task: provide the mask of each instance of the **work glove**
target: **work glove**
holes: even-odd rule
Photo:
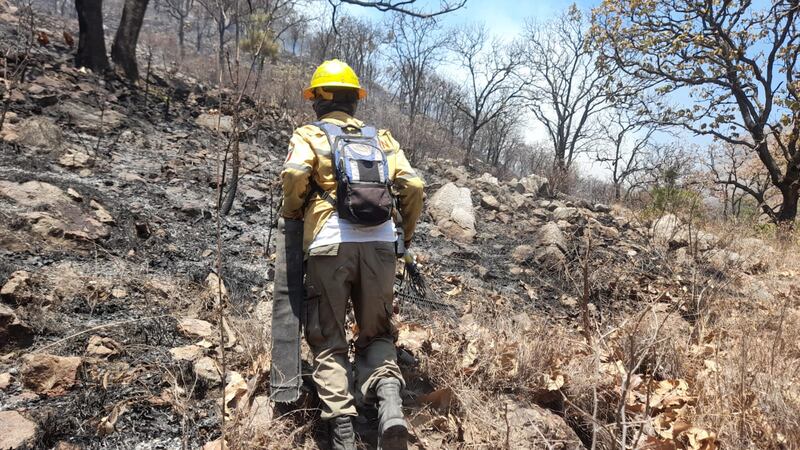
[[[416,264],[417,258],[414,252],[410,249],[406,249],[405,253],[402,258],[404,263],[407,264]]]

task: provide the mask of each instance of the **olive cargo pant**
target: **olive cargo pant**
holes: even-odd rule
[[[345,415],[357,416],[354,396],[350,388],[354,380],[356,396],[365,403],[374,403],[374,387],[380,378],[395,377],[403,383],[402,376],[396,362],[396,351],[394,343],[394,328],[391,321],[395,264],[394,242],[372,242],[360,243],[346,242],[338,245],[338,251],[323,255],[313,254],[308,257],[306,283],[307,294],[305,336],[314,356],[314,369],[313,376],[322,404],[322,419]],[[345,329],[347,299],[351,299],[359,331],[355,343],[355,378],[348,357],[348,342]]]

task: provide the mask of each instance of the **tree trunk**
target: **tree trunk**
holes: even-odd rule
[[[782,205],[776,219],[779,224],[783,224],[792,225],[797,216],[798,206],[798,200],[800,200],[800,193],[795,185],[790,185],[788,188],[781,189],[782,199]]]
[[[476,138],[477,133],[477,129],[473,127],[470,132],[467,143],[466,148],[465,157],[464,155],[463,165],[466,167],[471,167],[471,158],[474,145]]]
[[[133,81],[138,79],[138,68],[136,58],[136,48],[139,34],[148,4],[149,0],[125,0],[122,16],[119,27],[115,36],[111,54],[113,61],[122,68],[127,78]]]
[[[218,52],[218,75],[221,76],[224,72],[224,41],[225,27],[223,23],[222,25],[218,25],[218,47],[219,45]]]
[[[76,67],[85,67],[96,72],[100,72],[108,68],[108,62],[105,45],[103,28],[102,5],[102,0],[75,0],[75,6],[78,17],[79,27],[79,43],[75,61]]]
[[[179,59],[182,63],[185,55],[185,25],[186,17],[181,14],[179,22],[178,36],[179,50]]]

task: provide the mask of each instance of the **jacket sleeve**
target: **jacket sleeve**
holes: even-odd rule
[[[282,217],[303,220],[303,212],[302,208],[309,190],[309,184],[316,157],[315,152],[297,129],[290,140],[287,157],[284,163],[281,176],[283,191],[283,204],[281,212]]]
[[[423,181],[416,173],[408,161],[403,151],[399,148],[399,144],[386,132],[386,138],[395,144],[395,171],[393,181],[399,203],[399,207],[403,222],[404,238],[407,246],[410,245],[417,223],[422,211],[423,205],[423,191],[424,185]]]

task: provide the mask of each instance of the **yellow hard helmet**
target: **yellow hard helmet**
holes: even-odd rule
[[[312,77],[309,85],[303,92],[303,97],[308,100],[315,99],[315,88],[334,87],[357,88],[359,100],[366,97],[366,91],[360,85],[357,75],[349,65],[344,62],[337,59],[331,59],[323,62],[315,71]]]

